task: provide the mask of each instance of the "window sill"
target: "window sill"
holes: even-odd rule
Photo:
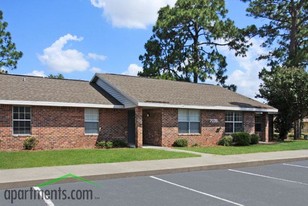
[[[31,136],[31,134],[14,134],[11,136],[16,137],[24,137]]]
[[[86,133],[83,135],[88,136],[98,136],[100,134],[96,133]]]
[[[200,133],[180,133],[177,135],[182,136],[199,136],[202,134]]]

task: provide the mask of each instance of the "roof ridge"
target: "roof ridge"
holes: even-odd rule
[[[197,83],[185,81],[179,81],[167,79],[163,79],[148,77],[140,76],[128,75],[124,74],[108,73],[98,73],[96,74],[103,75],[107,75],[120,76],[132,78],[136,78],[152,80],[161,81],[167,81],[179,83],[184,83],[198,85],[205,86],[203,85],[214,86],[219,86],[219,87],[221,86],[209,83],[202,83],[204,82]]]
[[[72,81],[88,82],[88,83],[90,82],[86,80],[76,79],[65,79],[67,78],[61,79],[55,78],[51,78],[40,76],[27,75],[23,74],[6,74],[0,73],[0,75],[7,76],[23,77],[26,78],[24,77],[32,78],[36,78],[53,80],[71,81]]]

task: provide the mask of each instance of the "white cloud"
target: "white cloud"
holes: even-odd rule
[[[267,53],[266,49],[261,47],[262,40],[260,39],[254,38],[250,40],[252,44],[253,42],[253,46],[249,48],[248,52],[246,57],[234,57],[234,52],[230,51],[226,48],[221,50],[223,54],[227,55],[227,60],[234,60],[235,64],[238,68],[233,71],[229,76],[227,80],[227,84],[236,84],[238,88],[237,92],[249,97],[254,98],[258,92],[261,81],[258,75],[261,70],[266,67],[266,61],[257,61],[256,58],[262,54]],[[259,100],[261,99],[256,99]]]
[[[143,70],[143,68],[135,64],[130,64],[127,70],[121,74],[135,76],[137,76],[138,72]]]
[[[106,19],[111,22],[113,26],[123,28],[121,27],[128,28],[140,28],[144,29],[149,25],[154,24],[156,20],[158,15],[157,13],[161,7],[168,5],[173,6],[177,0],[125,0],[127,1],[119,0],[91,0],[91,4],[95,7],[99,8],[103,10],[103,14]]]
[[[76,71],[84,71],[89,67],[89,63],[85,58],[83,53],[77,50],[73,49],[66,49],[65,51],[64,46],[70,41],[82,41],[83,39],[82,37],[78,37],[74,35],[69,34],[65,34],[67,35],[61,37],[57,40],[49,47],[45,49],[44,48],[43,54],[38,56],[39,60],[44,64],[50,69],[57,72],[64,73],[70,73]]]
[[[107,57],[106,56],[93,53],[88,53],[88,58],[95,60],[99,60],[102,61],[106,60]]]
[[[102,71],[100,68],[96,67],[92,67],[90,70],[91,72],[96,73],[101,73]]]
[[[44,71],[43,71],[34,70],[30,73],[25,74],[27,75],[35,76],[46,77],[46,75]]]

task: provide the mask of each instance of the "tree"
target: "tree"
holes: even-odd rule
[[[63,75],[59,73],[60,74],[55,75],[51,74],[48,75],[47,78],[56,79],[64,79],[64,76]]]
[[[6,29],[8,25],[8,23],[3,20],[3,14],[1,10],[0,11],[0,67],[1,73],[5,73],[3,72],[3,68],[16,69],[18,60],[23,56],[22,52],[16,50],[16,45],[12,41],[11,35],[10,32],[6,31]]]
[[[241,0],[245,2],[249,2],[249,5],[247,9],[248,15],[257,18],[265,19],[266,23],[258,28],[253,27],[252,33],[266,39],[262,46],[271,48],[268,54],[261,55],[258,59],[267,59],[270,66],[284,65],[290,67],[307,67],[308,63],[308,0],[265,0]]]
[[[259,97],[266,99],[270,105],[274,106],[275,108],[279,109],[279,113],[275,120],[275,124],[276,128],[280,134],[280,139],[284,139],[292,127],[292,123],[298,120],[302,120],[306,116],[308,115],[308,74],[303,68],[299,68],[291,67],[293,68],[283,67],[276,67],[271,71],[263,70],[260,74],[260,78],[264,81],[260,86],[260,93]]]
[[[286,66],[290,68],[299,67],[307,68],[308,64],[308,0],[266,0],[268,1],[260,0],[241,0],[250,4],[247,9],[248,15],[257,18],[265,19],[266,23],[258,28],[251,26],[251,35],[259,35],[259,36],[266,39],[262,46],[264,47],[268,47],[270,51],[266,54],[261,55],[258,59],[264,59],[268,60],[268,65],[274,68],[278,66]],[[301,120],[299,119],[294,120],[294,138],[296,139],[300,137],[301,133]],[[284,118],[290,118],[288,115]],[[291,121],[286,119],[282,121]]]
[[[236,55],[244,55],[248,47],[244,31],[237,28],[231,20],[226,17],[227,12],[224,0],[178,0],[174,7],[167,6],[160,9],[158,19],[153,29],[153,34],[145,45],[146,53],[138,58],[143,64],[143,71],[137,75],[143,76],[167,79],[183,81],[203,82],[207,79],[211,79],[216,75],[216,81],[224,85],[227,78],[225,74],[227,64],[226,57],[219,52],[218,48],[224,46],[235,50]],[[236,87],[232,86],[230,88],[236,89]]]

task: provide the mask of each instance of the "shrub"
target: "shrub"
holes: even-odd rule
[[[232,135],[234,144],[237,146],[249,146],[250,144],[250,134],[245,132],[236,132],[238,133],[233,133]]]
[[[221,138],[217,143],[218,145],[225,146],[232,146],[233,141],[233,137],[231,136],[225,136]]]
[[[191,146],[193,147],[199,147],[198,143],[196,143]]]
[[[113,147],[119,148],[122,147],[127,147],[128,145],[124,140],[120,139],[115,139],[113,140],[112,141]]]
[[[175,141],[172,146],[177,147],[187,147],[188,145],[188,140],[186,139],[181,139],[183,138],[179,139],[175,140]]]
[[[96,145],[97,146],[102,148],[106,147],[106,141],[99,141],[101,142],[97,142]]]
[[[111,141],[107,141],[105,145],[106,148],[108,149],[113,147],[113,142]]]
[[[254,144],[258,144],[259,142],[259,136],[255,134],[252,134],[250,137],[250,144],[253,145]]]
[[[37,144],[38,144],[38,140],[34,137],[29,137],[25,139],[23,143],[23,148],[26,150],[30,150],[34,149]]]

